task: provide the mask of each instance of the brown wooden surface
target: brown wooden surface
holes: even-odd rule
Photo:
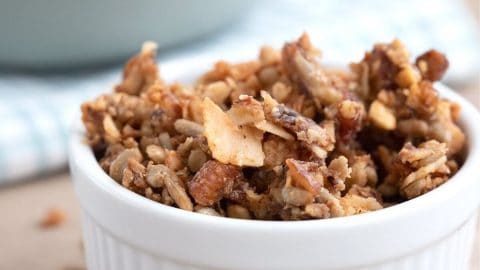
[[[72,184],[66,171],[56,175],[30,181],[18,185],[0,189],[0,211],[2,215],[0,219],[0,269],[5,270],[76,270],[85,269],[82,244],[79,206],[74,194]],[[66,214],[65,222],[56,227],[50,228],[42,228],[39,224],[50,208],[57,208],[63,210]]]

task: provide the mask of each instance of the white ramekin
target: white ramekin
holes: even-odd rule
[[[70,139],[70,166],[77,194],[83,210],[83,225],[87,264],[89,269],[137,269],[141,270],[154,269],[195,269],[199,270],[216,269],[364,269],[378,270],[468,269],[476,225],[476,215],[480,201],[480,117],[478,112],[471,104],[448,88],[439,84],[438,88],[443,96],[459,103],[462,107],[461,122],[468,139],[468,155],[462,167],[452,179],[440,187],[420,197],[386,209],[360,215],[323,220],[289,222],[243,220],[215,217],[188,212],[151,201],[120,186],[102,171],[88,146],[83,143],[83,129],[79,120],[74,127]]]

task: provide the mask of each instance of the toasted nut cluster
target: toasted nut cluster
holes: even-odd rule
[[[118,183],[132,191],[160,203],[207,215],[246,219],[285,220],[323,219],[357,214],[377,210],[422,195],[447,181],[460,167],[466,137],[456,122],[460,111],[459,105],[439,97],[433,83],[442,77],[449,64],[444,55],[434,50],[424,53],[412,63],[408,52],[399,39],[387,44],[377,44],[360,62],[352,64],[349,70],[334,70],[323,67],[319,60],[320,53],[311,43],[306,33],[297,40],[285,44],[281,50],[265,47],[261,49],[258,59],[237,64],[220,61],[191,86],[164,83],[159,76],[155,58],[155,44],[146,43],[139,54],[130,59],[125,67],[122,81],[114,91],[82,105],[82,118],[86,128],[86,137],[102,168]]]

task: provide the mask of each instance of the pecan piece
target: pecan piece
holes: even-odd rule
[[[288,174],[291,178],[293,184],[302,188],[312,193],[313,194],[317,194],[324,184],[324,177],[320,168],[318,164],[313,162],[308,162],[291,159],[287,159],[285,162],[289,169]]]
[[[242,177],[242,173],[240,168],[233,165],[223,164],[215,160],[211,160],[203,164],[203,165],[190,182],[188,182],[188,189],[190,194],[198,204],[205,206],[212,206],[223,198],[230,195],[234,188],[235,182],[239,181]]]
[[[419,69],[423,78],[430,81],[437,81],[441,79],[448,68],[449,63],[445,55],[433,49],[432,49],[417,57],[415,63]]]

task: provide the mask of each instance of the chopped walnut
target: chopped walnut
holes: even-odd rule
[[[369,155],[357,155],[352,158],[351,173],[351,177],[346,180],[348,186],[357,185],[362,187],[368,185],[374,186],[378,182],[378,178],[375,166],[373,161]]]
[[[281,192],[282,196],[283,199],[285,203],[290,205],[299,206],[306,205],[313,202],[314,200],[314,196],[309,192],[303,189],[294,187],[284,187]]]
[[[300,187],[316,195],[324,185],[324,176],[322,171],[320,167],[317,163],[311,162],[305,162],[292,159],[287,159],[285,162],[289,169],[288,174],[291,178],[291,183],[296,186]]]
[[[289,158],[298,158],[297,148],[298,146],[294,143],[284,140],[275,136],[269,136],[264,140],[263,145],[263,150],[265,154],[264,166],[267,168],[273,168],[282,165]]]
[[[339,156],[331,161],[328,167],[328,174],[330,178],[330,182],[332,186],[335,191],[343,191],[345,188],[345,182],[347,178],[350,178],[351,173],[351,169],[348,165],[348,161],[346,157],[342,156]]]
[[[431,81],[437,81],[441,79],[448,68],[449,63],[445,55],[437,51],[432,49],[419,56],[416,60],[416,64],[421,72],[424,79]]]
[[[465,135],[458,125],[454,121],[454,117],[452,114],[452,110],[454,107],[449,101],[441,100],[436,107],[436,118],[430,121],[430,128],[426,136],[447,144],[447,155],[452,156],[460,152],[463,148],[466,142]]]
[[[409,65],[405,65],[407,66],[402,67],[400,71],[398,73],[395,78],[395,82],[401,87],[407,88],[419,82],[420,78],[420,76],[416,70],[411,66]]]
[[[235,182],[241,180],[242,176],[240,168],[236,166],[223,164],[217,161],[212,160],[205,163],[195,175],[192,180],[188,183],[189,191],[196,203],[205,206],[211,206],[224,197],[230,195],[232,192]]]
[[[325,204],[313,203],[305,206],[305,210],[304,210],[306,214],[313,218],[323,219],[325,218],[329,218],[330,216],[330,210],[328,206]]]
[[[409,199],[420,195],[428,191],[445,182],[450,174],[450,170],[446,164],[447,160],[446,154],[447,150],[446,145],[433,140],[420,144],[418,148],[412,145],[413,144],[408,143],[402,148],[397,157],[396,162],[400,163],[404,169],[400,173],[401,177],[400,188],[402,194]]]
[[[391,110],[384,106],[381,102],[377,101],[374,101],[370,106],[368,115],[373,124],[374,124],[378,127],[385,130],[395,130],[397,125],[396,122],[396,118]]]
[[[381,204],[374,198],[370,197],[366,198],[358,195],[348,194],[340,199],[340,203],[344,209],[346,215],[353,215],[378,210],[383,208]]]

